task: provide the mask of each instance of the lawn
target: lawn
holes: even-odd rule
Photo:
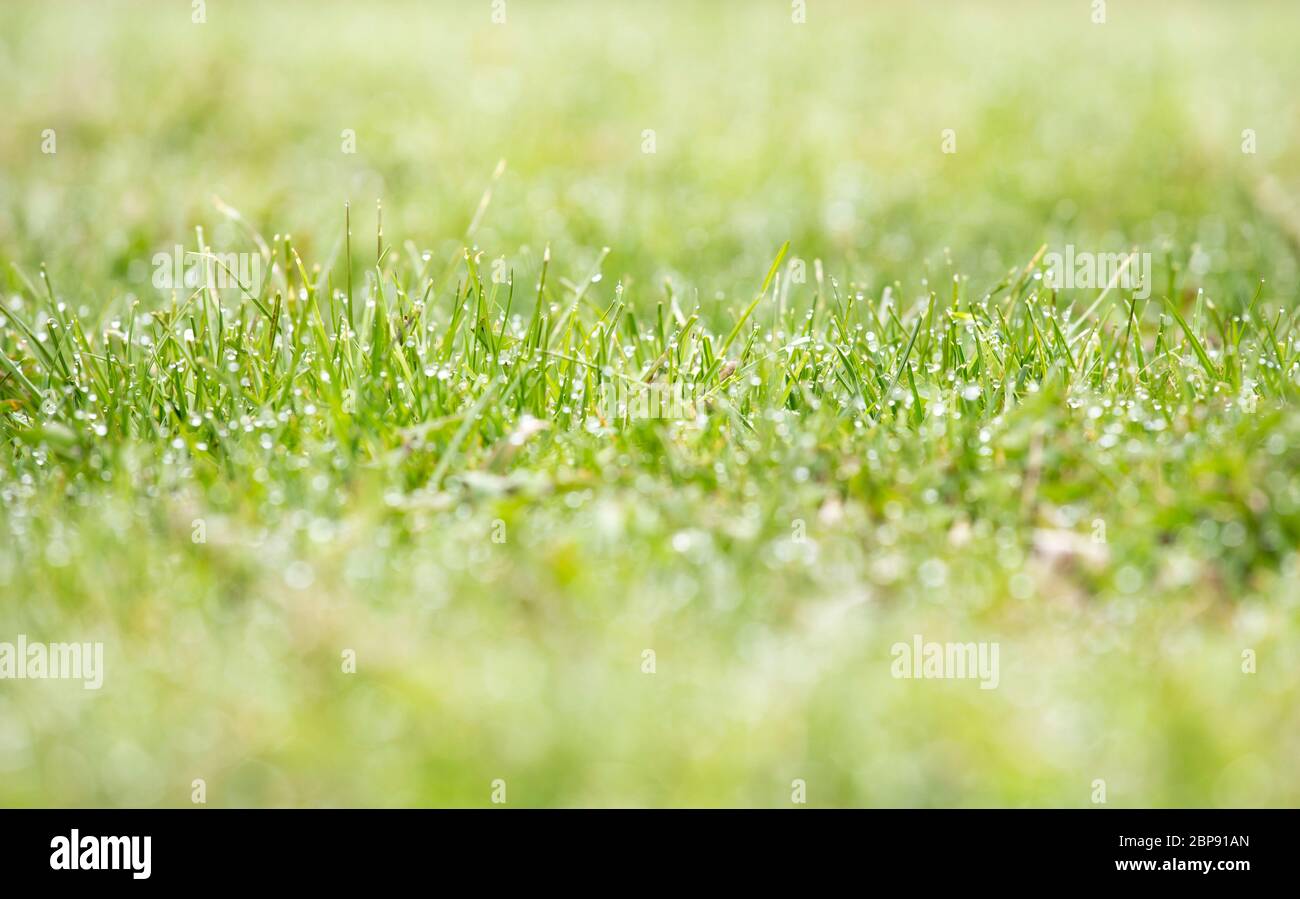
[[[0,685],[0,806],[1296,806],[1300,801],[1300,146],[1300,7],[1282,2],[1017,3],[685,2],[248,3],[215,1],[0,5]],[[19,641],[102,644],[102,680],[19,675]]]

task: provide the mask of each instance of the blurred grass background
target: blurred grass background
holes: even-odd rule
[[[950,256],[962,272],[988,276],[1025,261],[1041,243],[1151,248],[1203,246],[1224,277],[1294,276],[1294,261],[1250,199],[1262,176],[1295,179],[1298,65],[1288,47],[1298,13],[1287,3],[1110,3],[1105,25],[1093,25],[1089,3],[812,3],[799,26],[787,2],[626,4],[508,2],[506,25],[491,24],[491,3],[375,4],[363,13],[346,4],[208,3],[206,24],[192,24],[189,3],[8,4],[2,13],[0,84],[8,101],[0,148],[4,169],[0,241],[22,261],[44,260],[67,286],[144,290],[150,255],[221,221],[209,199],[215,193],[268,232],[292,233],[307,249],[326,254],[342,231],[342,201],[355,204],[354,233],[373,234],[374,201],[385,198],[390,235],[435,247],[462,237],[499,158],[509,163],[477,242],[523,268],[546,241],[577,272],[606,244],[615,250],[607,273],[652,287],[669,274],[708,297],[760,275],[782,241],[868,282],[915,279]],[[41,131],[57,131],[58,154],[40,154]],[[955,130],[958,153],[940,153],[942,130]],[[1240,152],[1246,128],[1257,132],[1258,154]],[[343,129],[356,131],[356,154],[341,152]],[[644,130],[655,130],[656,154],[641,153]]]
[[[720,451],[727,475],[682,486],[647,461],[634,489],[603,483],[600,467],[550,472],[564,489],[411,508],[379,471],[290,498],[250,484],[115,486],[77,503],[18,480],[3,483],[8,547],[0,549],[0,634],[105,640],[109,670],[102,692],[60,682],[0,683],[0,802],[9,805],[189,805],[191,779],[205,778],[211,805],[487,805],[493,778],[507,779],[511,805],[788,804],[792,779],[806,779],[811,805],[1087,805],[1098,777],[1115,805],[1294,805],[1300,803],[1296,554],[1266,562],[1218,539],[1239,499],[1260,483],[1297,504],[1294,419],[1265,419],[1180,458],[1176,483],[1159,446],[1126,472],[1123,490],[1087,467],[1060,411],[1045,402],[1036,419],[1061,459],[1042,485],[1070,527],[1104,513],[1123,591],[1029,558],[1015,490],[994,467],[962,474],[942,449],[826,457],[821,446],[753,468]],[[264,234],[291,233],[306,258],[327,256],[343,233],[342,203],[352,202],[355,264],[373,265],[374,200],[383,198],[386,236],[449,255],[462,240],[499,159],[508,161],[474,243],[530,273],[549,243],[560,275],[580,279],[609,245],[604,277],[649,304],[663,281],[722,316],[736,295],[748,300],[779,245],[872,292],[898,280],[913,294],[959,270],[980,290],[1048,242],[1114,252],[1137,244],[1225,295],[1269,281],[1273,301],[1295,303],[1300,8],[1291,3],[1110,3],[1102,26],[1087,3],[808,3],[806,24],[793,24],[788,2],[649,3],[507,2],[504,26],[483,3],[206,3],[206,24],[192,24],[189,2],[6,4],[0,8],[0,259],[31,269],[43,261],[63,294],[90,308],[132,294],[152,301],[150,259],[204,228],[214,246],[239,242],[210,199],[219,195]],[[889,645],[912,636],[1002,641],[1000,689],[888,678]],[[975,523],[969,543],[952,537],[966,498],[1009,512]],[[837,510],[820,479],[792,480],[802,465],[845,483],[851,500]],[[808,521],[812,548],[788,543],[792,520]],[[1239,673],[1244,647],[1266,660],[1254,678]],[[358,674],[339,674],[340,646],[358,650]],[[191,520],[208,520],[209,544],[190,543]],[[504,546],[486,538],[497,517],[512,533]],[[1257,132],[1258,154],[1241,153],[1243,128]],[[640,673],[643,649],[656,650],[656,675]],[[1024,432],[1011,441],[1010,467],[1031,440]],[[41,153],[42,130],[55,129],[57,153]],[[942,130],[956,131],[957,153],[941,153]],[[357,153],[341,152],[342,130],[355,130]]]

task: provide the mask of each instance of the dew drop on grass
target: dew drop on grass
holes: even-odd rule
[[[944,562],[936,558],[931,558],[921,563],[918,569],[918,574],[923,584],[928,588],[935,589],[942,587],[947,579],[947,567]]]

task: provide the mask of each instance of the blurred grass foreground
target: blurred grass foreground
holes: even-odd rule
[[[668,2],[8,3],[0,7],[0,354],[0,805],[1270,806],[1300,804],[1300,469],[1296,316],[1300,213],[1300,6],[1282,2]],[[1148,284],[1048,284],[1064,253],[1148,255]],[[688,380],[687,413],[617,424],[618,391]],[[54,649],[33,675],[31,645],[100,644],[102,684],[54,678]],[[207,254],[229,257],[232,280],[208,290],[185,279],[215,272]]]

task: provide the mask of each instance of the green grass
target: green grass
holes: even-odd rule
[[[1300,802],[1300,606],[1300,346],[1291,186],[1300,138],[1284,5],[1111,5],[1111,21],[1093,27],[1087,9],[811,6],[807,25],[790,24],[788,4],[659,5],[622,11],[511,2],[505,27],[479,9],[210,6],[206,25],[155,5],[4,9],[0,85],[15,102],[0,144],[0,500],[0,639],[103,640],[108,664],[101,691],[62,681],[0,681],[0,805],[190,805],[193,778],[206,780],[209,805],[490,805],[493,780],[506,780],[510,805],[790,805],[792,780],[805,780],[809,805],[1092,805],[1095,779],[1106,780],[1108,805],[1294,805]],[[920,633],[930,640],[1000,643],[1000,685],[892,678],[891,647]],[[1154,291],[1050,288],[1041,252],[1069,243],[1089,252],[1150,251]],[[244,288],[155,290],[151,258],[176,244],[217,270],[214,255],[255,254],[264,277]],[[681,384],[690,413],[678,420],[610,416],[606,395]],[[1242,128],[1259,131],[1260,153],[1240,153]],[[339,153],[341,128],[356,130],[358,154]],[[40,154],[42,128],[58,131],[58,153]],[[941,129],[957,131],[957,153],[940,152]]]

